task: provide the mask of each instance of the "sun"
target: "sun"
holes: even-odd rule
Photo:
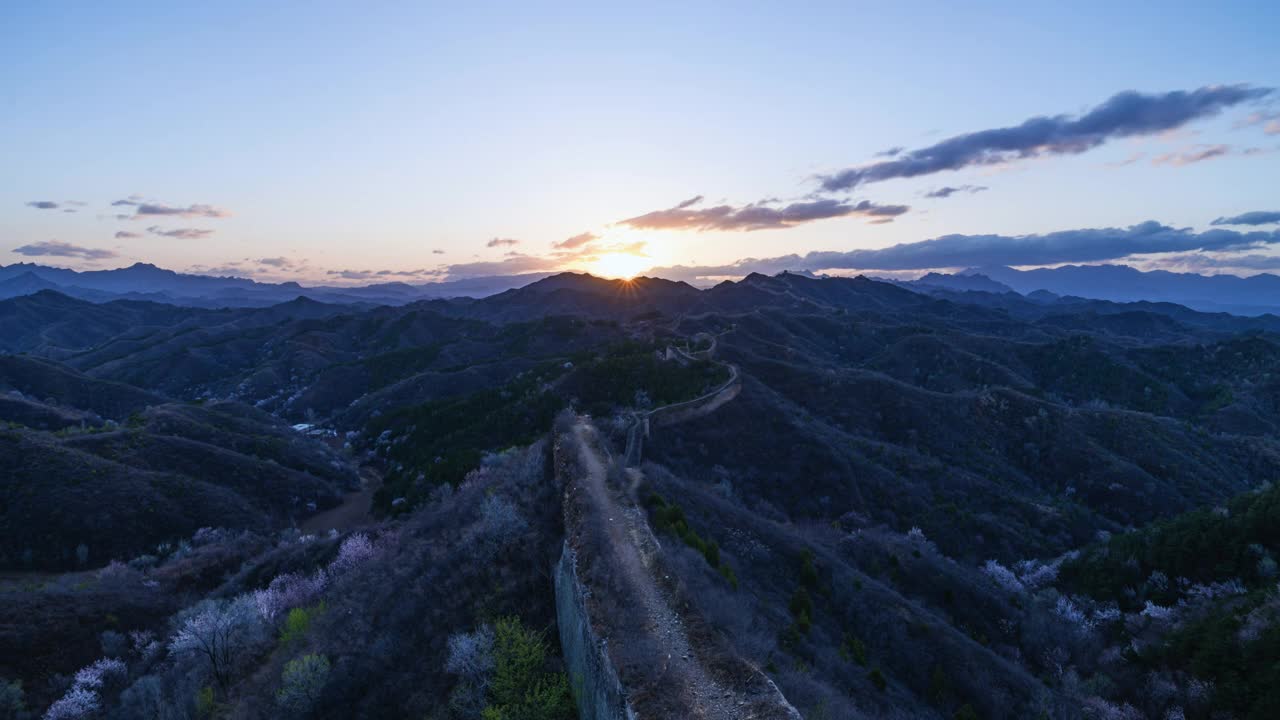
[[[607,253],[599,256],[590,264],[589,269],[592,274],[609,278],[630,279],[652,264],[650,258],[630,253]]]

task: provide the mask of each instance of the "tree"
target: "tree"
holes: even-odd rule
[[[549,673],[545,671],[546,645],[541,633],[524,628],[519,618],[507,617],[496,621],[494,632],[494,671],[490,688],[491,702],[484,710],[482,717],[486,720],[563,720],[574,716],[573,704],[566,676],[562,673]]]
[[[492,627],[485,625],[473,632],[453,634],[449,639],[449,655],[445,668],[447,672],[459,676],[459,680],[450,697],[450,706],[464,717],[478,717],[484,709],[495,663],[493,654],[494,634]]]
[[[363,533],[355,533],[344,540],[339,550],[338,556],[329,567],[331,572],[340,573],[349,571],[359,566],[375,554],[375,548],[369,537]]]
[[[233,676],[236,668],[249,652],[261,642],[265,635],[265,627],[253,597],[249,595],[243,595],[231,600],[207,600],[183,614],[180,628],[170,640],[170,651],[176,653],[196,653],[206,658],[216,682],[225,690]]]
[[[315,707],[327,682],[331,664],[325,655],[307,654],[287,662],[282,673],[282,686],[277,695],[277,703],[283,708],[298,716],[306,715]]]
[[[528,527],[528,523],[521,515],[514,504],[508,499],[492,494],[484,500],[481,509],[480,535],[484,542],[495,550],[499,550],[508,546],[522,535]]]

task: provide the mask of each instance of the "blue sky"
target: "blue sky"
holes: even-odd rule
[[[677,275],[755,267],[736,260],[877,249],[951,235],[1005,238],[1098,228],[1127,228],[1153,219],[1169,230],[1202,233],[1216,217],[1280,209],[1280,136],[1269,117],[1280,110],[1277,94],[1224,104],[1164,131],[1113,136],[1084,152],[1049,152],[824,192],[815,177],[870,165],[886,148],[922,149],[958,135],[1015,126],[1035,116],[1080,116],[1127,89],[1152,97],[1222,85],[1280,86],[1280,6],[1270,3],[1076,3],[1058,8],[994,3],[648,4],[613,10],[599,4],[459,3],[66,3],[7,3],[0,11],[0,200],[0,264],[23,260],[81,268],[120,266],[142,260],[170,267],[309,281],[373,278],[423,280],[470,274],[577,267],[624,274],[655,265]],[[701,194],[693,209],[827,202],[910,208],[893,216],[856,213],[769,229],[633,227],[619,222],[669,208]],[[1222,253],[1186,256],[1197,242],[1177,239],[1182,254],[1134,260],[1209,271],[1264,270],[1277,224],[1217,229],[1255,235],[1217,246],[1253,260],[1241,268],[1222,263]],[[141,215],[121,200],[175,210],[205,205],[226,212]],[[961,185],[987,189],[930,199],[926,192]],[[570,247],[552,247],[584,232],[595,236]]]

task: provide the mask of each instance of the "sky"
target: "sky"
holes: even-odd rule
[[[176,270],[311,283],[424,282],[577,268],[615,277],[642,272],[698,282],[785,269],[906,275],[992,264],[1027,266],[1104,262],[1207,273],[1280,271],[1280,83],[1280,3],[1231,3],[830,3],[610,3],[58,2],[0,4],[0,263],[33,262],[84,270],[149,262]]]

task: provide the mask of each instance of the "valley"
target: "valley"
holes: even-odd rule
[[[606,281],[570,273],[487,298],[366,308],[298,300],[266,308],[195,309],[128,300],[91,304],[42,291],[0,302],[7,354],[0,357],[0,406],[4,529],[0,677],[21,681],[27,707],[45,707],[75,690],[74,672],[105,657],[123,662],[124,675],[92,691],[104,717],[140,717],[149,702],[183,717],[273,717],[287,664],[314,655],[334,665],[306,717],[476,717],[489,705],[554,719],[615,703],[641,717],[1117,717],[1208,716],[1223,703],[1256,714],[1271,701],[1268,689],[1177,644],[1203,622],[1252,623],[1235,648],[1267,658],[1276,538],[1243,528],[1231,561],[1195,570],[1128,545],[1230,506],[1269,518],[1270,483],[1280,470],[1279,342],[1266,316],[1228,322],[1178,306],[1026,298],[1003,292],[910,289],[863,278],[752,275],[705,290],[658,280]],[[197,608],[244,624],[235,661],[217,672],[172,640]],[[529,694],[493,688],[500,637],[542,659],[523,667]],[[239,607],[270,602],[283,609],[241,617]],[[130,646],[130,632],[159,644]]]

